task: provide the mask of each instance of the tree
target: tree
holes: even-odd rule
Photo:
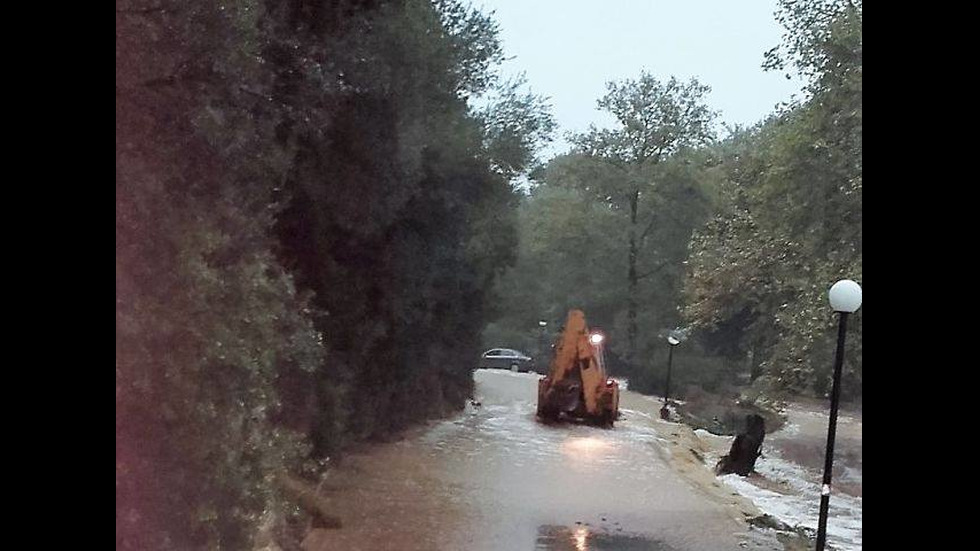
[[[387,435],[414,422],[461,408],[472,387],[471,371],[494,280],[513,259],[516,195],[507,178],[534,159],[526,150],[546,135],[548,115],[534,112],[536,101],[511,94],[518,107],[480,119],[467,101],[495,85],[494,65],[503,57],[493,20],[457,1],[293,0],[229,4],[117,2],[116,92],[117,294],[116,436],[117,549],[247,549],[257,547],[264,536],[288,534],[301,517],[274,482],[280,474],[313,474],[317,459],[337,453],[350,441]],[[506,156],[494,154],[491,144],[510,140]],[[488,128],[507,128],[495,137]]]
[[[280,401],[280,386],[287,377],[305,378],[323,359],[325,352],[307,311],[309,297],[296,289],[292,278],[275,259],[270,231],[274,220],[273,187],[286,168],[280,153],[268,147],[277,116],[260,92],[271,78],[256,56],[266,37],[256,23],[262,7],[254,1],[222,6],[187,1],[155,6],[117,1],[116,48],[116,549],[250,549],[265,520],[286,531],[296,509],[283,498],[273,481],[280,471],[301,472],[309,448],[302,432],[279,422],[291,408]]]
[[[535,168],[535,152],[551,141],[556,125],[546,98],[521,90],[526,83],[523,74],[520,77],[494,87],[488,104],[473,115],[483,123],[485,140],[484,147],[495,171],[509,179],[526,174]]]
[[[833,282],[844,277],[861,280],[862,272],[862,151],[861,22],[860,2],[784,2],[780,18],[788,25],[787,43],[768,54],[770,66],[785,67],[791,60],[809,80],[810,98],[753,129],[732,137],[725,146],[726,208],[696,235],[692,248],[686,314],[691,321],[735,343],[730,350],[750,356],[754,375],[760,386],[822,395],[829,383],[834,322],[826,305],[826,291]],[[860,396],[861,358],[860,351],[861,311],[852,320],[851,330],[859,335],[848,342],[845,392]]]
[[[479,338],[495,278],[512,262],[517,238],[513,226],[517,197],[508,180],[533,161],[532,149],[547,135],[550,118],[535,98],[518,94],[514,86],[502,90],[503,100],[480,112],[469,101],[498,88],[492,70],[501,53],[493,19],[458,2],[405,1],[380,4],[374,9],[352,10],[345,25],[309,25],[306,17],[294,22],[285,7],[275,21],[287,39],[269,49],[279,60],[275,98],[297,114],[278,129],[281,144],[293,147],[296,155],[282,187],[288,204],[277,222],[281,259],[295,275],[299,287],[314,292],[315,319],[332,356],[316,373],[317,387],[325,392],[341,384],[347,397],[341,421],[322,414],[312,437],[316,456],[331,455],[351,439],[382,438],[408,424],[459,409],[472,390],[471,367],[479,354]],[[319,13],[328,22],[333,12]],[[323,106],[307,116],[310,106]]]
[[[860,78],[862,50],[861,41],[861,22],[863,14],[863,0],[780,0],[775,19],[785,28],[781,43],[766,53],[763,67],[768,70],[788,70],[791,65],[808,83],[808,89],[813,94],[839,86],[851,78]]]
[[[599,129],[594,127],[574,140],[578,152],[596,165],[591,172],[596,176],[580,184],[612,208],[627,214],[628,240],[627,264],[628,310],[628,360],[636,361],[638,283],[664,267],[664,263],[651,263],[646,271],[640,272],[641,254],[650,231],[655,225],[668,222],[668,214],[658,208],[658,188],[664,186],[663,174],[657,170],[662,162],[686,148],[693,148],[710,142],[713,138],[712,121],[715,114],[702,103],[709,88],[693,79],[685,84],[673,77],[663,83],[650,74],[643,73],[638,80],[626,80],[620,83],[609,82],[607,94],[597,104],[615,116],[619,126],[614,129]]]

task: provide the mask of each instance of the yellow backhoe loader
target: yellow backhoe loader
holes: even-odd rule
[[[563,330],[556,343],[548,374],[539,380],[537,414],[543,421],[557,421],[561,419],[576,419],[610,427],[618,416],[619,387],[617,382],[609,379],[605,369],[602,351],[604,336],[598,332],[590,333],[586,324],[585,315],[581,310],[573,309],[569,313]]]

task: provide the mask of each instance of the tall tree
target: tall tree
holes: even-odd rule
[[[704,97],[710,89],[693,78],[685,84],[674,77],[664,82],[645,72],[638,79],[607,83],[608,92],[597,104],[616,118],[618,126],[612,129],[599,129],[593,126],[588,132],[574,138],[577,152],[603,168],[596,168],[596,177],[585,182],[585,188],[614,208],[628,213],[628,235],[627,272],[628,303],[627,314],[628,361],[636,362],[638,285],[641,280],[663,268],[665,264],[651,264],[645,272],[640,271],[642,246],[654,224],[666,222],[667,213],[657,208],[658,187],[662,187],[664,174],[657,170],[661,163],[683,149],[704,145],[714,138],[712,123],[715,113],[704,104]]]

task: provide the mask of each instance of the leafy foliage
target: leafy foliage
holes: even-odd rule
[[[703,101],[710,88],[693,79],[685,84],[673,76],[664,83],[649,73],[643,72],[638,80],[627,79],[607,84],[607,94],[598,101],[598,106],[612,114],[620,125],[617,129],[599,129],[591,126],[590,131],[576,138],[576,146],[587,155],[601,158],[620,164],[655,164],[684,147],[696,147],[707,143],[713,138],[712,121],[716,114],[705,106]]]
[[[302,470],[308,447],[301,434],[271,420],[287,413],[277,388],[287,376],[302,378],[325,358],[319,336],[305,312],[308,300],[274,259],[269,232],[273,219],[271,180],[286,167],[280,153],[264,149],[273,121],[252,116],[265,110],[265,101],[246,90],[250,84],[262,84],[266,74],[254,56],[261,36],[254,24],[258,6],[247,2],[232,8],[186,3],[145,10],[135,5],[117,5],[116,324],[116,433],[117,549],[248,548],[259,522],[270,515],[284,522],[298,513],[278,493],[269,479],[284,469]]]
[[[484,146],[497,172],[509,180],[534,169],[534,152],[550,142],[556,125],[546,98],[521,90],[526,83],[522,76],[495,87],[490,103],[475,115],[484,125],[485,142]]]
[[[404,2],[359,15],[340,32],[317,38],[347,45],[361,55],[335,64],[347,84],[328,96],[327,102],[341,106],[314,129],[299,123],[281,131],[283,141],[297,144],[297,161],[283,186],[292,197],[277,225],[283,261],[293,269],[301,286],[315,291],[316,323],[334,355],[316,374],[324,389],[343,381],[350,397],[341,435],[332,422],[314,433],[315,454],[329,455],[347,439],[382,437],[413,422],[459,408],[471,390],[470,370],[477,356],[487,294],[495,277],[511,262],[516,238],[512,224],[516,198],[507,180],[533,158],[529,148],[546,132],[533,121],[550,119],[533,105],[486,111],[487,118],[474,117],[463,92],[480,91],[491,81],[469,71],[483,71],[495,30],[489,19],[454,4],[437,13],[429,2]],[[503,139],[514,140],[508,162],[491,147]],[[300,107],[307,102],[304,95],[283,95],[280,101]],[[476,49],[459,48],[460,40],[485,42]],[[372,59],[372,71],[359,71],[361,56]],[[292,73],[281,73],[279,80],[290,81]]]
[[[468,98],[499,88],[493,68],[503,57],[492,18],[459,2],[311,0],[210,4],[187,0],[161,3],[117,2],[117,367],[117,549],[249,549],[276,539],[281,547],[295,548],[302,515],[276,488],[279,474],[312,474],[317,464],[356,439],[383,437],[420,420],[460,408],[468,394],[493,282],[514,259],[516,195],[508,180],[534,164],[533,148],[548,138],[552,123],[543,103],[510,85],[498,107],[477,115]]]
[[[812,93],[825,90],[855,75],[860,80],[862,50],[861,43],[861,25],[863,10],[863,0],[781,0],[775,18],[785,29],[782,43],[765,53],[764,68],[771,70],[788,70],[791,65],[809,82]],[[843,62],[842,57],[852,59],[849,63]],[[856,58],[858,63],[852,62]]]
[[[778,389],[820,394],[828,389],[835,322],[826,305],[826,291],[835,280],[846,278],[862,281],[861,26],[860,5],[831,10],[826,3],[787,3],[791,30],[802,24],[808,31],[802,35],[796,34],[788,47],[798,63],[810,68],[812,99],[756,128],[732,137],[723,147],[724,169],[729,176],[725,187],[726,209],[695,235],[691,248],[692,259],[686,313],[690,320],[724,338],[730,353],[749,355],[760,384]],[[861,396],[861,311],[851,320],[844,395]]]

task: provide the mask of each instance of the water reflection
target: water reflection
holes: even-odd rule
[[[587,543],[588,530],[585,528],[576,528],[574,535],[575,545],[577,551],[587,551]]]
[[[614,534],[598,531],[590,531],[588,527],[580,526],[570,528],[565,526],[543,525],[538,528],[538,534],[535,549],[543,551],[677,551],[664,542],[637,535]]]
[[[609,441],[595,437],[590,436],[588,437],[571,437],[564,441],[561,446],[563,454],[572,459],[581,459],[590,460],[607,455],[611,452],[612,445]]]

